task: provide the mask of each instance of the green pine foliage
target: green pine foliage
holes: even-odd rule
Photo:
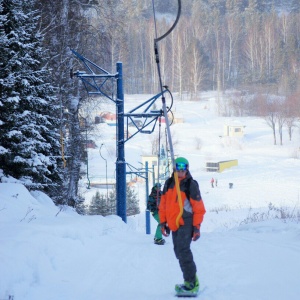
[[[137,193],[134,191],[135,190],[128,185],[127,184],[126,191],[127,209],[127,216],[130,216],[135,215],[140,213],[139,205],[138,200]]]
[[[56,117],[58,109],[55,105],[54,87],[50,83],[50,74],[44,66],[46,59],[46,52],[42,45],[43,36],[39,32],[37,26],[39,17],[34,8],[35,0],[24,1],[20,0],[0,1],[0,53],[1,57],[0,68],[0,166],[6,176],[11,176],[21,181],[31,189],[40,189],[51,190],[60,180],[60,170],[58,161],[60,148],[58,131],[59,123]]]
[[[90,204],[86,205],[80,209],[81,213],[92,215],[103,215],[101,216],[113,215],[117,213],[116,208],[116,190],[114,187],[108,194],[108,198],[106,193],[104,194],[97,191],[95,195],[93,196]],[[127,185],[126,191],[127,209],[126,207],[127,216],[135,215],[140,213],[139,204],[139,200],[137,194],[134,189]]]
[[[98,190],[94,196],[93,196],[90,204],[88,207],[88,214],[91,215],[100,215],[104,216],[109,215],[108,199],[107,199],[106,195],[102,194],[101,195],[99,191]]]

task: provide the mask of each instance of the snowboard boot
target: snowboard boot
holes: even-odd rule
[[[164,245],[165,244],[165,240],[161,238],[161,239],[154,238],[154,244],[160,245]]]
[[[185,281],[184,284],[176,284],[175,287],[175,291],[178,293],[176,294],[185,295],[183,294],[190,295],[197,295],[199,291],[199,281],[197,275],[196,278],[195,282],[191,282]]]

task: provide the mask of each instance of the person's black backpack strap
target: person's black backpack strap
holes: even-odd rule
[[[192,183],[195,183],[197,187],[197,191],[199,189],[199,185],[198,182],[191,177],[189,178],[188,179],[186,183],[186,190],[185,192],[188,199],[189,201],[191,196],[190,194],[192,185]],[[193,195],[192,195],[195,200],[197,197]]]
[[[201,196],[201,195],[198,182],[194,179],[193,178],[189,178],[189,181],[187,185],[188,187],[187,192],[186,194],[188,199],[192,198],[197,201],[200,201],[202,199]]]
[[[185,183],[185,186],[184,191],[186,195],[188,200],[190,200],[190,193],[192,185],[192,182],[196,184],[197,188],[197,192],[199,190],[199,186],[198,182],[191,177],[189,177]],[[166,192],[171,185],[173,181],[173,179],[172,177],[168,179],[165,184],[165,185],[164,189]],[[201,195],[192,195],[195,200],[198,200],[199,196],[200,196],[201,199]]]

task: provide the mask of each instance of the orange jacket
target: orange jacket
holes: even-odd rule
[[[184,211],[183,215],[190,212],[193,216],[193,226],[199,225],[202,223],[204,215],[206,211],[202,200],[200,191],[198,185],[192,178],[188,170],[185,178],[179,179],[181,197]],[[176,220],[180,210],[176,188],[174,178],[173,176],[167,180],[164,186],[163,192],[161,197],[161,201],[159,207],[159,212],[160,222],[162,223],[166,222],[171,230],[175,231],[178,229],[176,224]],[[179,225],[184,225],[184,217],[181,217],[179,221]],[[187,197],[186,191],[189,195],[190,200]],[[189,192],[186,190],[189,189]]]

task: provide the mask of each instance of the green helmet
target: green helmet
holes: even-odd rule
[[[189,163],[188,160],[186,158],[182,157],[179,157],[175,159],[175,164],[179,163],[183,163],[187,165],[188,167]]]
[[[176,171],[184,171],[188,170],[189,166],[189,164],[188,160],[182,157],[178,157],[175,161],[175,167]]]

